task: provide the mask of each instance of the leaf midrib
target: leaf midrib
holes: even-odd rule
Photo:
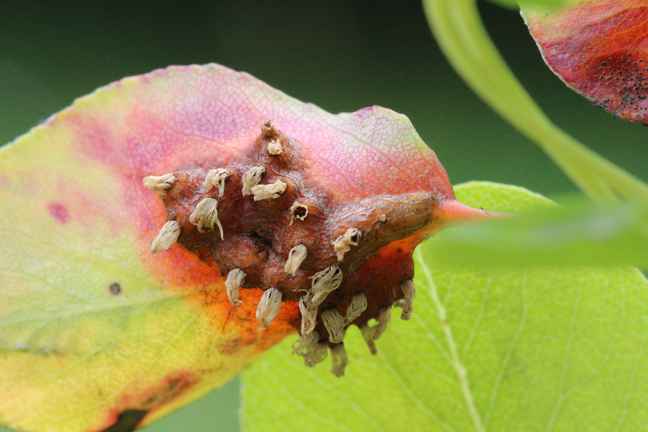
[[[451,328],[447,320],[447,312],[439,296],[431,271],[429,267],[421,255],[420,249],[415,250],[415,257],[423,271],[427,286],[426,292],[432,301],[437,311],[438,318],[443,331],[446,337],[446,342],[448,346],[448,352],[450,356],[450,363],[457,377],[458,383],[462,394],[465,407],[469,414],[475,431],[482,432],[486,431],[483,424],[481,416],[475,404],[474,397],[468,376],[468,372],[461,360]]]

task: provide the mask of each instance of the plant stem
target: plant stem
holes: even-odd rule
[[[424,9],[430,26],[443,51],[458,72],[479,96],[522,133],[539,145],[570,178],[587,194],[595,200],[635,199],[648,199],[648,185],[619,167],[592,151],[555,125],[543,112],[518,81],[503,59],[483,26],[475,0],[423,0]]]

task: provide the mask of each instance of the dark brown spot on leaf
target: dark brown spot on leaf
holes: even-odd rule
[[[109,290],[112,295],[119,295],[122,293],[122,289],[121,285],[117,282],[110,283]]]
[[[148,413],[148,410],[131,409],[127,409],[118,414],[116,421],[110,426],[102,430],[102,432],[130,432],[136,430],[141,423],[144,418]]]

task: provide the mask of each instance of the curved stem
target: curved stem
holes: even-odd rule
[[[475,0],[423,0],[424,9],[430,26],[443,51],[458,72],[471,87],[478,94],[496,111],[522,133],[537,143],[572,180],[577,185],[592,198],[598,200],[629,199],[648,199],[648,186],[640,180],[594,152],[563,131],[547,117],[522,86],[508,67],[483,26]]]

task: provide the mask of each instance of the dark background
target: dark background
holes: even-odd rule
[[[143,2],[121,6],[107,1],[76,3],[53,2],[5,1],[0,6],[0,143],[6,143],[52,113],[70,104],[72,100],[116,79],[169,65],[216,62],[245,71],[302,100],[313,102],[332,112],[351,111],[370,104],[384,105],[409,116],[423,138],[437,152],[455,183],[476,179],[517,184],[551,196],[576,190],[536,146],[521,136],[471,93],[444,59],[428,30],[419,1],[217,1],[207,2]],[[482,3],[482,10],[487,26],[510,64],[531,93],[556,122],[597,151],[645,179],[648,156],[645,127],[620,122],[572,93],[545,67],[517,12]],[[149,428],[153,431],[238,431],[238,382],[234,382]]]

